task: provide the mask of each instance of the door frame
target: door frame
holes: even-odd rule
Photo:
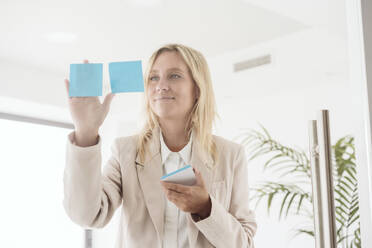
[[[369,0],[345,0],[346,8],[348,36],[348,51],[350,64],[349,79],[351,91],[353,95],[352,99],[353,109],[355,109],[355,120],[357,124],[354,128],[358,182],[360,219],[362,247],[372,247],[372,237],[371,233],[372,227],[372,136],[372,128],[371,124],[372,116],[372,2]]]

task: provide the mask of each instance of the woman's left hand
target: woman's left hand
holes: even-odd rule
[[[202,176],[198,170],[194,169],[195,174],[196,178],[196,184],[192,186],[189,186],[161,181],[162,186],[169,201],[173,202],[180,210],[194,214],[196,214],[202,219],[206,218],[210,215],[211,209],[211,201],[203,180]]]

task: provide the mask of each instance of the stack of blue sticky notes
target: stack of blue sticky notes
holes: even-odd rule
[[[112,93],[127,92],[144,92],[144,87],[142,69],[141,61],[129,61],[127,62],[115,62],[109,63],[109,69],[111,89]]]
[[[79,96],[83,97],[88,96],[102,96],[102,78],[103,64],[99,63],[97,64],[70,64],[70,75],[69,92],[69,96],[73,97],[77,97]]]
[[[69,96],[73,97],[102,96],[102,78],[103,64],[94,64],[89,63],[85,64],[70,64],[70,79]],[[109,63],[109,72],[111,88],[111,93],[130,92],[144,92],[144,86],[141,61],[129,61],[127,62],[115,62]]]

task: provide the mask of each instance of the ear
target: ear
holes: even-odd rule
[[[199,87],[195,84],[195,97],[197,101],[200,96],[200,91]]]

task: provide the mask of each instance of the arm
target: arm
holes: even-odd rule
[[[117,208],[121,203],[122,199],[121,182],[121,176],[119,160],[119,148],[116,140],[111,148],[112,154],[105,167],[103,173],[101,171],[101,139],[99,136],[97,145],[82,147],[74,145],[74,132],[69,134],[66,150],[66,164],[64,174],[64,198],[63,205],[69,217],[76,223],[84,227],[103,227],[108,223]]]
[[[248,180],[247,165],[243,147],[241,147],[237,155],[234,166],[233,181],[230,206],[229,211],[226,211],[224,207],[211,196],[211,211],[208,217],[197,222],[195,224],[208,240],[216,247],[243,247],[252,248],[254,247],[253,238],[257,228],[257,226],[253,212],[249,208]]]

